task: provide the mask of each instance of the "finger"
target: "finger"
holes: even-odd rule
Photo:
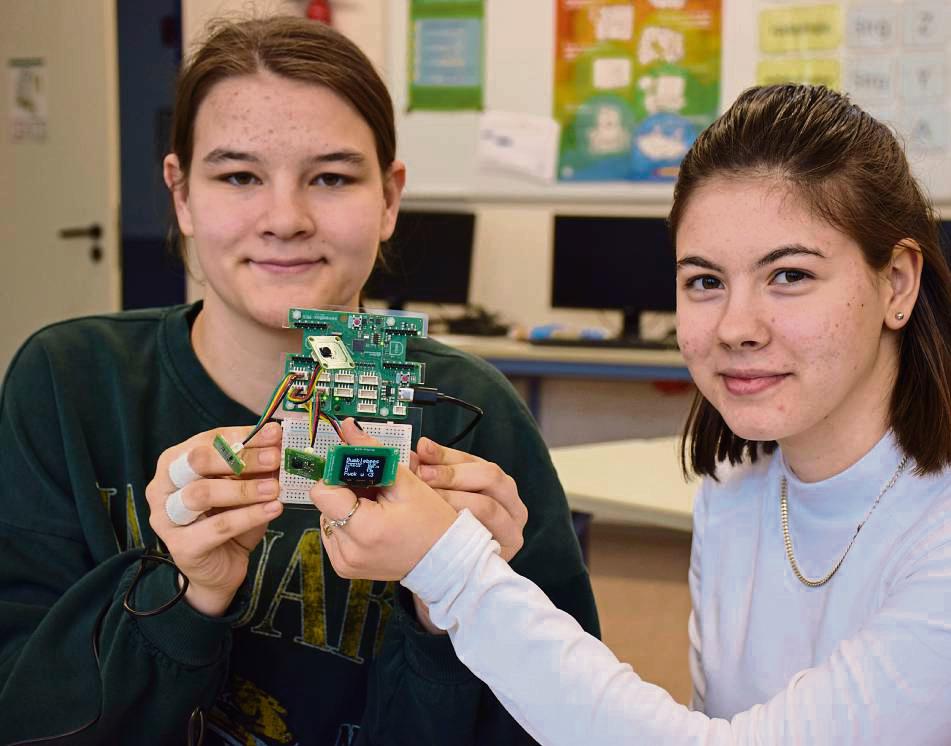
[[[241,476],[257,475],[272,472],[279,468],[280,462],[280,447],[276,444],[248,446],[240,450],[238,454],[246,465]],[[196,472],[206,477],[234,476],[234,473],[212,444],[195,446],[188,455],[189,463]]]
[[[390,486],[378,489],[378,499],[400,502],[413,501],[421,496],[421,490],[432,493],[432,491],[411,469],[402,464],[398,464],[395,481]]]
[[[231,508],[275,499],[279,491],[279,482],[274,479],[244,480],[212,479],[203,479],[188,485],[182,490],[181,499],[187,509],[199,512],[205,512],[213,508]]]
[[[453,464],[469,462],[482,462],[483,459],[468,453],[441,445],[430,439],[423,437],[417,442],[417,451],[422,464]]]
[[[309,493],[310,498],[322,515],[335,520],[343,518],[351,509],[357,497],[353,491],[345,487],[328,486],[321,482],[317,482],[311,489]]]
[[[484,495],[466,492],[446,491],[439,490],[442,496],[458,513],[467,508],[473,515],[492,535],[495,540],[503,547],[521,548],[523,541],[522,525],[493,499]]]
[[[410,462],[409,469],[414,473],[418,473],[420,462],[418,455],[415,451],[410,451]]]
[[[222,428],[197,434],[180,444],[165,451],[158,463],[154,480],[154,492],[160,496],[166,495],[201,477],[233,475],[232,471],[213,447],[212,443],[216,435],[221,434],[229,444],[241,442],[253,428],[247,426]],[[279,423],[267,423],[252,440],[254,449],[279,447],[282,436],[282,429]],[[249,458],[259,466],[261,461],[251,454],[256,452],[247,447],[241,450],[241,458],[247,463]],[[271,471],[279,468],[279,451]]]
[[[180,533],[184,537],[175,551],[169,546],[170,552],[176,556],[183,553],[193,557],[201,557],[234,538],[246,534],[276,518],[283,511],[283,504],[275,499],[263,503],[221,511],[183,528]]]
[[[347,418],[341,425],[342,431],[346,442],[351,445],[368,446],[381,446],[382,443],[358,427],[356,421],[352,418]]]
[[[490,462],[464,463],[449,465],[421,465],[419,469],[419,478],[435,489],[448,489],[473,492],[483,492],[504,501],[507,505],[511,504],[518,493],[515,483],[500,467]]]
[[[498,539],[499,534],[508,535],[512,533],[515,526],[513,519],[499,504],[487,496],[473,493],[448,490],[439,490],[439,495],[458,512],[467,509]]]
[[[357,569],[351,565],[349,560],[353,559],[358,553],[353,541],[346,531],[349,526],[335,528],[331,527],[328,533],[326,514],[322,514],[320,522],[321,526],[320,537],[325,551],[337,575],[346,579],[354,579],[358,577]]]

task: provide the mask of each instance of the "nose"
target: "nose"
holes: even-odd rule
[[[720,307],[720,316],[716,329],[719,343],[724,347],[731,350],[750,349],[757,349],[767,344],[769,340],[769,326],[765,321],[762,308],[752,293],[734,288]]]
[[[271,187],[267,203],[259,221],[259,230],[262,235],[285,240],[308,237],[313,234],[316,224],[311,206],[307,198],[306,189],[293,184],[283,185],[275,183]]]

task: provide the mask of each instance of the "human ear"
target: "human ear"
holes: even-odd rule
[[[177,155],[173,153],[167,155],[163,161],[163,176],[165,183],[171,194],[179,228],[182,235],[190,238],[193,234],[193,225],[188,200],[187,179],[180,166],[180,162]]]
[[[921,275],[923,264],[923,254],[917,242],[912,239],[903,239],[893,248],[891,258],[886,268],[887,283],[884,289],[887,295],[885,324],[890,329],[899,330],[906,324],[913,310],[919,292]]]
[[[387,241],[392,235],[395,227],[400,205],[402,192],[405,185],[406,175],[406,167],[402,161],[394,160],[384,175],[383,183],[384,199],[384,206],[381,224],[380,241]]]

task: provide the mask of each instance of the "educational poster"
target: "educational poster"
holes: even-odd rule
[[[8,104],[9,109],[11,138],[13,143],[42,142],[46,140],[48,119],[46,99],[46,68],[43,60],[39,58],[10,58],[8,62],[10,100]]]
[[[720,91],[721,41],[721,0],[557,0],[557,34],[555,47],[554,116],[561,125],[558,178],[563,181],[602,181],[609,180],[660,181],[675,180],[680,162],[699,132],[717,117]]]
[[[484,47],[484,0],[412,0],[410,5],[409,44],[409,110],[481,110],[483,105]]]
[[[818,3],[760,0],[758,11],[758,47],[757,84],[770,84],[790,81],[820,84],[847,92],[855,103],[899,131],[910,151],[947,155],[951,149],[951,83],[948,79],[951,68],[951,5],[944,0],[854,0],[842,3]]]

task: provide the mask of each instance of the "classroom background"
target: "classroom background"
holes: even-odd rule
[[[591,570],[606,642],[642,676],[688,702],[687,647],[691,486],[679,477],[675,440],[694,392],[673,338],[673,259],[664,226],[678,160],[691,137],[750,84],[788,80],[823,83],[847,91],[867,110],[894,126],[941,217],[951,220],[951,12],[945,0],[268,0],[0,0],[0,244],[4,259],[0,300],[0,371],[31,330],[66,317],[191,301],[201,297],[200,277],[186,275],[166,251],[170,212],[160,169],[169,133],[171,96],[177,65],[210,18],[221,14],[330,13],[333,25],[360,45],[388,82],[397,112],[398,156],[408,164],[408,182],[393,251],[404,252],[402,284],[381,276],[370,283],[371,305],[428,312],[433,334],[496,364],[515,384],[539,422],[574,508]],[[639,157],[605,158],[629,140],[633,117]],[[593,30],[606,45],[586,55],[585,34]]]

